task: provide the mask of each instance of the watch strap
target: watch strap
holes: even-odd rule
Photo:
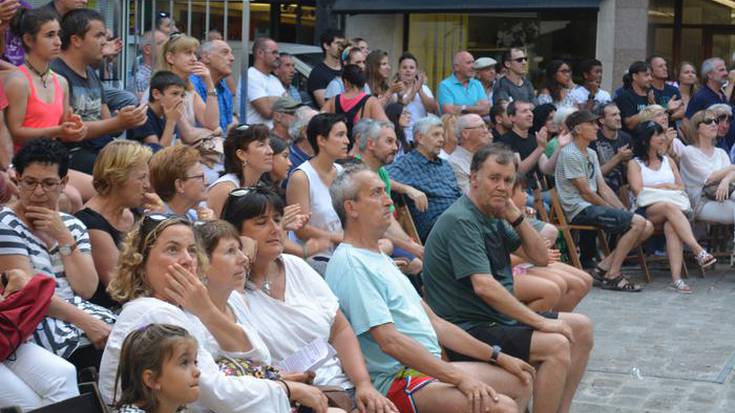
[[[511,223],[511,225],[514,229],[515,228],[521,224],[524,220],[525,218],[523,214],[521,214],[516,220]]]
[[[498,345],[493,345],[492,348],[492,352],[491,356],[490,361],[493,364],[497,364],[498,358],[502,350],[502,348]]]

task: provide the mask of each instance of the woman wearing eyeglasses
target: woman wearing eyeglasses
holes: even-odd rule
[[[273,168],[273,151],[269,144],[269,130],[265,125],[257,124],[255,125],[242,125],[236,128],[231,128],[229,133],[224,143],[224,174],[209,186],[207,197],[208,206],[212,209],[215,217],[220,217],[224,203],[229,193],[235,188],[253,186],[260,182],[263,175],[270,172]]]
[[[353,405],[351,410],[373,406],[376,412],[388,413],[396,411],[395,406],[372,386],[356,336],[345,316],[339,309],[338,301],[321,276],[300,258],[283,253],[283,234],[281,224],[284,208],[281,198],[269,188],[259,187],[250,189],[239,189],[230,194],[222,217],[232,224],[241,235],[253,239],[257,244],[256,253],[246,287],[245,294],[250,310],[245,314],[258,331],[275,361],[283,360],[316,340],[327,342],[335,348],[336,354],[330,357],[315,371],[314,383],[318,385],[335,386],[346,391],[352,400]]]
[[[694,218],[698,220],[711,221],[726,224],[735,224],[735,202],[732,198],[732,185],[735,181],[735,165],[731,164],[728,154],[722,149],[715,146],[718,128],[718,121],[715,112],[705,110],[694,113],[690,121],[693,138],[693,144],[685,147],[682,153],[680,163],[681,177],[694,210]],[[709,192],[712,196],[705,194]]]
[[[97,365],[115,315],[110,311],[87,301],[97,292],[99,280],[91,252],[90,238],[85,226],[76,217],[58,211],[58,201],[64,187],[68,182],[68,151],[61,142],[47,138],[40,138],[27,143],[14,155],[13,162],[19,184],[18,200],[0,209],[0,232],[2,239],[0,250],[0,271],[19,269],[32,274],[41,273],[56,280],[56,289],[46,317],[33,335],[33,342],[60,356],[67,359],[80,368]]]
[[[322,394],[309,386],[294,382],[258,379],[252,376],[227,375],[219,369],[214,359],[224,356],[248,358],[263,352],[258,348],[258,340],[252,340],[246,331],[213,303],[203,282],[205,255],[198,245],[191,223],[184,218],[156,214],[147,216],[127,235],[120,258],[117,275],[109,287],[110,295],[125,304],[111,333],[101,362],[99,385],[102,398],[110,405],[115,395],[115,377],[123,341],[130,332],[153,323],[166,323],[186,328],[199,342],[197,362],[202,374],[199,379],[200,394],[199,401],[188,409],[195,412],[213,411],[223,413],[290,412],[289,401],[297,401],[321,413],[326,412],[326,400]]]
[[[569,64],[562,60],[552,60],[546,68],[544,85],[543,89],[539,92],[538,99],[539,104],[551,103],[558,107],[566,106],[577,107],[576,102],[569,92],[575,87],[572,77],[572,72]]]
[[[154,190],[163,202],[162,211],[167,214],[171,214],[187,218],[192,222],[210,220],[215,218],[213,211],[206,207],[207,189],[204,170],[200,161],[199,151],[187,145],[177,145],[165,148],[154,154],[149,163],[150,167],[150,180]]]
[[[667,131],[657,122],[649,120],[642,123],[636,129],[637,136],[633,161],[628,163],[627,170],[627,177],[631,188],[636,196],[640,196],[642,191],[649,189],[659,189],[671,191],[682,191],[684,186],[676,164],[670,157],[666,155],[668,144]],[[699,265],[704,268],[715,264],[716,258],[710,254],[696,241],[690,224],[686,216],[680,207],[670,202],[663,201],[651,203],[637,209],[637,213],[644,216],[655,226],[663,229],[666,240],[666,249],[670,264],[672,279],[671,288],[680,293],[691,293],[691,289],[681,278],[681,272],[683,260],[683,247],[685,243],[692,251]]]

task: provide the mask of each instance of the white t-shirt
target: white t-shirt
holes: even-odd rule
[[[587,102],[589,97],[589,91],[583,85],[577,85],[569,94],[574,100],[577,104],[583,104]],[[599,89],[595,95],[594,99],[597,104],[600,105],[606,104],[612,100],[610,95],[606,90]]]
[[[329,339],[339,305],[337,297],[331,291],[322,277],[303,260],[295,256],[284,254],[281,257],[285,270],[285,301],[276,300],[258,289],[247,289],[245,294],[251,310],[245,315],[258,331],[269,350],[274,361],[279,361],[300,350],[317,338]],[[354,387],[343,371],[337,355],[316,370],[315,384],[337,386],[347,389]]]
[[[208,339],[206,329],[196,317],[171,304],[155,298],[145,297],[136,299],[125,304],[108,338],[100,367],[99,389],[104,401],[109,405],[113,400],[115,380],[122,344],[129,333],[153,323],[162,323],[175,325],[187,329],[198,341],[197,363],[201,373],[199,380],[200,393],[199,400],[188,408],[188,412],[200,412],[215,411],[221,413],[248,413],[271,412],[290,413],[290,408],[286,393],[278,382],[247,376],[225,376],[218,367],[214,359],[221,354],[226,354],[232,357],[241,357],[253,359],[263,357],[263,353],[254,347],[249,353],[224,353]]]
[[[264,123],[270,128],[274,127],[271,119],[265,119],[255,109],[251,102],[264,97],[277,97],[286,95],[286,91],[279,79],[272,74],[265,74],[254,67],[248,68],[247,95],[247,123],[250,124]]]
[[[416,93],[413,100],[404,106],[411,113],[411,119],[409,125],[405,129],[405,133],[407,142],[413,142],[413,127],[416,121],[427,116],[427,112],[419,93]],[[422,90],[428,97],[432,98],[434,97],[429,87],[425,85],[422,85]]]
[[[692,145],[686,146],[682,151],[680,159],[680,174],[687,193],[689,195],[691,203],[696,207],[700,200],[702,191],[704,184],[711,174],[726,167],[731,165],[729,157],[723,149],[715,147],[712,156],[708,156],[697,147]]]

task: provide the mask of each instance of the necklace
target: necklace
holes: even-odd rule
[[[266,271],[265,279],[263,284],[261,288],[261,291],[270,296],[271,296],[271,285],[270,274]]]
[[[25,63],[31,70],[32,71],[40,77],[42,84],[43,88],[47,88],[47,78],[50,72],[50,67],[47,66],[46,70],[42,73],[33,66],[28,59],[25,59]]]

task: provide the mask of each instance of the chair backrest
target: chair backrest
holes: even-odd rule
[[[108,413],[106,408],[100,398],[98,393],[92,392],[88,392],[72,398],[68,399],[33,410],[29,413]]]
[[[541,189],[537,187],[533,190],[534,194],[534,207],[539,217],[539,219],[545,222],[550,223],[549,216],[544,205]]]
[[[552,203],[550,212],[549,217],[549,222],[555,225],[560,226],[567,226],[568,224],[555,187],[549,190]]]
[[[409,237],[411,237],[414,241],[420,245],[422,245],[421,239],[417,230],[409,209],[404,199],[402,199],[402,202],[398,202],[394,204],[396,209],[396,219],[399,224]]]

